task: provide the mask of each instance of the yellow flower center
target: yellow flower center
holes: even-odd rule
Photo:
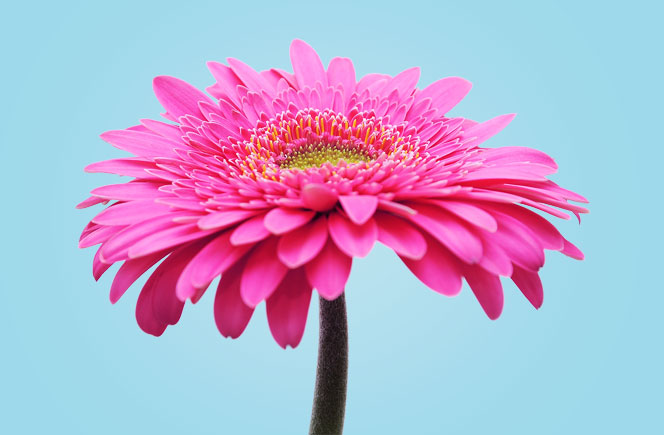
[[[279,166],[284,169],[297,169],[304,170],[310,168],[319,167],[328,162],[336,166],[342,161],[348,164],[371,161],[371,157],[364,151],[353,147],[328,145],[319,143],[317,144],[307,145],[294,150],[287,154]]]

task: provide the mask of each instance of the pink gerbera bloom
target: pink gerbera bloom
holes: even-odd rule
[[[211,97],[179,79],[163,76],[154,79],[154,89],[169,122],[144,119],[139,126],[102,133],[102,139],[134,156],[91,164],[85,171],[113,173],[134,178],[128,182],[97,188],[79,207],[111,203],[86,226],[80,240],[81,248],[100,244],[92,265],[96,280],[114,263],[122,262],[111,285],[110,298],[114,304],[137,278],[161,261],[142,288],[136,307],[137,324],[146,332],[157,336],[179,320],[186,299],[197,302],[214,279],[221,276],[214,303],[215,322],[222,335],[235,338],[242,334],[256,306],[265,300],[271,333],[280,346],[297,346],[303,334],[313,288],[327,301],[342,296],[354,257],[365,257],[377,241],[392,249],[419,280],[434,290],[448,296],[457,295],[465,278],[489,318],[498,318],[504,305],[500,276],[510,277],[536,309],[542,302],[542,286],[538,274],[548,248],[581,260],[584,255],[535,210],[565,219],[588,211],[568,201],[587,202],[584,198],[546,179],[558,166],[543,152],[521,147],[483,148],[481,144],[504,128],[514,117],[506,114],[482,123],[445,115],[470,91],[470,82],[451,76],[418,90],[419,68],[411,68],[395,76],[371,73],[357,80],[351,60],[334,57],[326,69],[313,49],[298,39],[289,48],[294,73],[274,69],[258,72],[236,59],[228,59],[228,66],[214,62],[207,64],[217,83],[206,89]]]

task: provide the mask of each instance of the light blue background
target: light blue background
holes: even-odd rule
[[[588,256],[582,263],[551,252],[542,273],[546,302],[535,311],[510,283],[505,282],[506,303],[502,318],[488,321],[468,288],[451,300],[424,288],[388,250],[378,247],[367,259],[356,261],[347,290],[350,331],[350,368],[346,434],[587,434],[662,433],[662,401],[662,187],[662,9],[654,2],[407,2],[360,4],[338,2],[209,2],[205,3],[113,1],[92,5],[87,2],[26,2],[2,5],[1,17],[2,214],[0,353],[0,434],[298,434],[308,429],[317,346],[317,303],[313,303],[305,335],[298,349],[283,351],[271,339],[262,305],[239,341],[224,340],[213,325],[211,292],[196,306],[187,306],[181,322],[157,339],[140,332],[133,317],[138,285],[114,307],[108,301],[112,270],[96,284],[91,275],[92,250],[77,250],[78,234],[96,210],[77,211],[73,207],[94,187],[116,181],[115,177],[82,173],[86,164],[122,154],[97,138],[103,131],[131,126],[141,117],[156,117],[162,111],[152,93],[151,78],[159,74],[176,75],[202,88],[213,82],[203,62],[235,56],[260,69],[275,66],[289,69],[288,46],[292,38],[303,38],[317,49],[325,63],[336,55],[352,57],[359,75],[375,71],[393,74],[417,64],[422,67],[421,86],[447,75],[460,75],[474,82],[474,90],[452,113],[480,120],[515,111],[520,116],[490,144],[532,146],[551,154],[562,168],[554,180],[589,197],[591,212],[580,227],[573,221],[558,225]]]

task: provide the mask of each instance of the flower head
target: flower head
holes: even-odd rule
[[[290,50],[294,74],[275,69],[258,72],[238,60],[228,58],[228,66],[211,61],[208,65],[217,82],[204,93],[179,79],[164,76],[154,79],[154,89],[169,122],[144,119],[140,125],[102,134],[102,139],[134,156],[91,164],[86,171],[113,173],[134,178],[130,182],[99,187],[79,207],[112,202],[85,227],[80,242],[81,248],[100,244],[92,265],[96,280],[115,262],[122,262],[111,286],[110,299],[115,303],[136,279],[158,263],[139,295],[135,314],[141,329],[156,336],[178,321],[187,298],[197,302],[214,279],[221,276],[214,301],[215,321],[222,335],[236,338],[243,332],[256,306],[265,300],[271,333],[282,347],[297,345],[302,337],[313,288],[328,301],[342,295],[354,257],[365,257],[377,241],[392,249],[424,284],[448,297],[459,293],[464,278],[491,319],[499,317],[504,302],[499,276],[510,277],[536,308],[542,304],[542,286],[537,272],[544,263],[544,249],[556,250],[579,260],[583,255],[534,209],[562,218],[588,211],[568,201],[587,202],[584,198],[546,179],[558,166],[543,152],[521,147],[484,148],[479,145],[505,127],[514,115],[503,115],[482,123],[445,115],[471,90],[469,81],[450,76],[418,90],[419,68],[411,68],[395,76],[369,74],[357,81],[351,60],[334,57],[326,70],[314,50],[305,43],[295,39]]]

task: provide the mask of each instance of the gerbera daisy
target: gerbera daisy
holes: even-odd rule
[[[134,178],[129,182],[96,188],[80,208],[112,202],[85,227],[80,242],[81,248],[100,244],[92,265],[96,280],[114,263],[122,262],[111,285],[110,298],[114,304],[137,278],[158,263],[139,295],[135,314],[142,330],[157,336],[179,320],[186,299],[197,302],[214,279],[221,276],[214,301],[214,319],[222,335],[235,338],[243,332],[256,306],[265,300],[271,333],[280,346],[297,346],[303,334],[313,288],[324,301],[341,300],[354,257],[365,257],[377,241],[392,249],[415,275],[430,288],[449,297],[459,293],[464,278],[491,320],[499,317],[504,303],[500,276],[510,277],[536,309],[542,302],[542,287],[538,274],[547,248],[581,260],[584,255],[535,210],[565,219],[588,211],[568,201],[587,202],[584,198],[547,179],[558,167],[550,157],[537,150],[520,147],[485,148],[480,145],[508,125],[515,115],[502,115],[482,123],[445,115],[470,91],[470,82],[456,77],[444,78],[418,90],[419,68],[410,68],[397,75],[369,74],[357,80],[351,60],[335,57],[325,69],[314,49],[298,39],[289,48],[294,73],[273,69],[257,72],[237,59],[228,59],[228,65],[210,61],[207,65],[217,82],[204,93],[178,78],[162,76],[154,79],[154,92],[165,109],[166,122],[144,119],[139,125],[102,134],[104,140],[134,156],[91,164],[85,171],[113,173]]]

